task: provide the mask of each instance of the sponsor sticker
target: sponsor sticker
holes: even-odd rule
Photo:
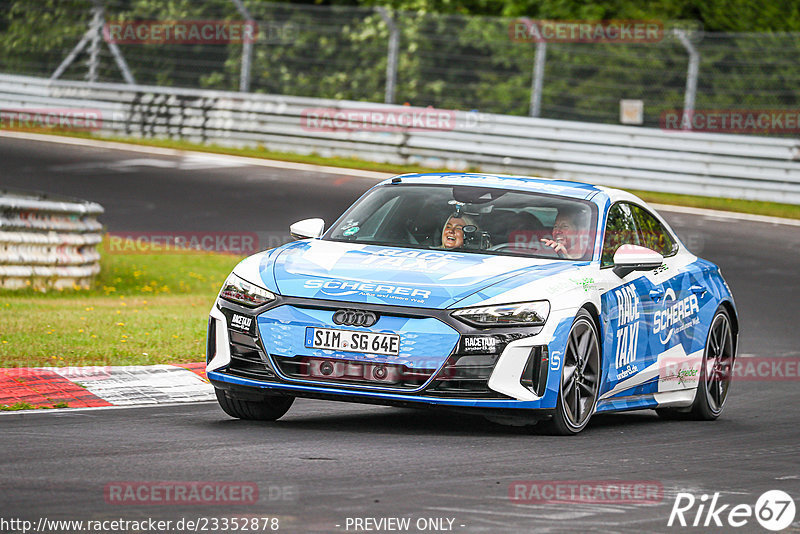
[[[659,388],[661,391],[694,388],[698,384],[701,374],[702,357],[700,356],[695,358],[674,356],[670,357],[660,358],[658,362],[659,378],[659,382],[664,386]]]
[[[641,304],[639,296],[633,286],[629,284],[621,287],[613,292],[617,303],[617,320],[615,366],[617,373],[617,381],[625,378],[639,371],[638,367],[635,363],[637,352],[638,340],[641,312]]]
[[[653,334],[657,334],[662,344],[667,344],[673,335],[681,332],[695,325],[699,324],[699,317],[696,316],[699,312],[699,304],[697,295],[692,294],[682,299],[677,300],[675,291],[671,288],[667,288],[665,292],[661,310],[657,310],[654,315],[654,321]]]
[[[410,271],[425,273],[432,273],[452,269],[452,263],[459,261],[459,256],[453,253],[389,249],[380,249],[369,255],[360,264],[382,269]]]
[[[348,296],[352,295],[373,296],[386,296],[392,298],[398,298],[404,300],[412,300],[421,299],[419,302],[431,296],[431,291],[405,286],[400,286],[388,284],[363,282],[332,279],[334,280],[305,280],[304,287],[308,289],[317,289],[323,294],[331,296]]]
[[[471,335],[463,335],[462,339],[460,352],[469,354],[472,353],[495,354],[499,352],[500,345],[497,338],[493,336]]]
[[[230,324],[232,328],[245,332],[249,333],[250,331],[253,318],[234,313],[231,318]]]

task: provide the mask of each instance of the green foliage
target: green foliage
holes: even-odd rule
[[[664,21],[667,31],[662,42],[642,44],[551,43],[547,45],[541,116],[547,118],[619,123],[619,99],[643,99],[646,126],[659,126],[662,112],[682,108],[686,83],[688,52],[669,31],[674,25],[704,28],[692,36],[701,58],[696,105],[698,109],[752,108],[763,109],[796,107],[800,101],[800,33],[780,33],[800,30],[800,3],[795,1],[702,0],[603,0],[587,3],[576,0],[350,0],[310,1],[290,4],[251,0],[244,3],[259,26],[259,38],[253,47],[251,86],[253,92],[374,102],[384,102],[390,25],[373,9],[377,6],[387,7],[400,33],[395,103],[527,116],[530,110],[532,74],[536,44],[511,40],[508,30],[517,17],[572,20],[640,19]],[[0,0],[0,52],[0,72],[50,75],[84,33],[91,17],[89,0]],[[243,45],[120,44],[120,48],[138,83],[238,91]],[[136,20],[241,20],[232,0],[110,0],[105,3],[107,21]],[[99,80],[120,82],[121,75],[104,44],[100,54]],[[62,76],[67,79],[85,79],[87,68],[85,51]],[[712,33],[722,31],[775,33]]]
[[[30,404],[26,402],[18,402],[12,405],[0,405],[0,411],[13,411],[28,410],[37,409],[38,407]]]

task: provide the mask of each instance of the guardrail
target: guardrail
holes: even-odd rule
[[[328,156],[356,157],[380,162],[407,163],[458,170],[477,169],[487,172],[519,173],[582,181],[622,188],[800,204],[800,141],[794,139],[681,131],[563,121],[470,112],[435,110],[370,103],[163,87],[59,81],[12,75],[0,75],[0,110],[93,110],[101,119],[91,127],[105,134],[141,137],[169,137],[230,146],[262,146],[268,150]],[[319,128],[308,116],[316,110],[388,114],[444,114],[443,124],[413,124],[409,127],[378,127],[338,121]]]
[[[51,288],[60,289],[76,287],[88,289],[94,276],[100,272],[99,254],[95,247],[102,241],[102,226],[95,218],[104,211],[98,203],[55,198],[37,194],[0,190],[0,287],[11,289],[30,287],[41,289]]]

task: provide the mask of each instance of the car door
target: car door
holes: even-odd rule
[[[655,306],[652,325],[649,331],[649,350],[658,364],[659,380],[659,392],[696,387],[699,373],[699,362],[696,351],[704,345],[705,333],[700,320],[700,310],[703,300],[709,298],[700,267],[695,264],[696,258],[687,251],[681,251],[678,241],[658,219],[644,207],[632,204],[631,211],[635,220],[642,245],[662,254],[664,261],[661,267],[646,275],[654,286],[649,290]]]
[[[603,377],[600,395],[630,397],[652,392],[652,383],[642,378],[640,374],[653,360],[648,346],[655,308],[651,293],[654,285],[639,271],[634,271],[621,278],[612,271],[614,253],[623,244],[641,245],[641,238],[630,203],[618,202],[609,209],[602,249],[600,272],[606,290],[601,296],[603,331]]]

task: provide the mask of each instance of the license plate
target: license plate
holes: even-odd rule
[[[367,332],[308,327],[306,331],[305,347],[309,348],[333,350],[362,353],[397,356],[399,352],[399,335]]]

